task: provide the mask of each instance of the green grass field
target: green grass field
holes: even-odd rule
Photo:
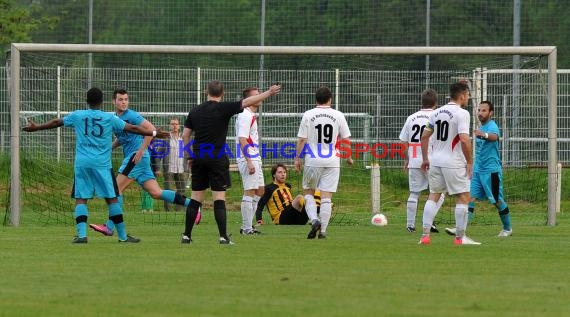
[[[180,245],[181,225],[148,225],[140,213],[127,214],[128,230],[143,239],[139,245],[118,244],[116,237],[105,237],[90,231],[88,245],[72,245],[73,225],[29,225],[18,227],[0,227],[0,316],[453,316],[564,316],[570,312],[570,265],[568,232],[570,228],[566,214],[559,214],[559,226],[518,225],[517,216],[513,215],[514,235],[506,240],[495,237],[500,227],[494,225],[474,225],[469,228],[469,235],[484,245],[457,247],[452,244],[452,238],[443,233],[434,235],[430,246],[416,245],[420,234],[409,234],[404,229],[404,220],[396,217],[387,227],[374,227],[366,223],[369,214],[352,215],[361,220],[358,225],[332,225],[327,240],[306,240],[309,226],[262,226],[264,236],[238,236],[240,213],[229,212],[229,229],[236,244],[232,246],[218,245],[216,227],[211,212],[205,214],[203,223],[196,227],[192,245]],[[103,220],[104,212],[93,212],[92,220]]]

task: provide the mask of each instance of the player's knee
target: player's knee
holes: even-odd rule
[[[114,224],[118,224],[123,222],[123,214],[118,214],[120,215],[114,215],[109,217],[109,218]]]
[[[153,199],[161,199],[161,197],[162,191],[160,190],[152,190],[148,192]]]
[[[420,194],[419,192],[410,192],[410,194],[408,198],[408,202],[413,203],[417,203],[419,198]]]
[[[82,215],[75,218],[77,224],[87,222],[87,218],[88,219],[86,215]]]

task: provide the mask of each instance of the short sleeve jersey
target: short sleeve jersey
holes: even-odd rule
[[[123,148],[124,157],[128,157],[133,153],[139,150],[144,141],[144,136],[137,134],[131,133],[126,131],[122,131],[116,134],[117,138]],[[140,126],[145,119],[137,112],[131,109],[128,109],[118,117],[125,122],[133,125]],[[149,155],[148,151],[144,151],[144,157]]]
[[[499,149],[499,140],[492,141],[481,138],[476,138],[476,143],[474,169],[475,172],[486,173],[501,172],[501,159]],[[480,131],[484,133],[495,134],[500,137],[500,131],[495,121],[494,120],[490,120],[480,126]]]
[[[401,141],[406,142],[407,146],[408,168],[420,168],[423,161],[423,158],[421,150],[421,136],[428,121],[430,115],[433,111],[433,109],[421,109],[408,117],[400,133],[399,138]]]
[[[305,161],[305,166],[322,167],[340,167],[339,140],[350,137],[351,133],[343,113],[330,107],[319,106],[305,112],[302,118],[298,133],[298,137],[308,139],[303,150]]]
[[[111,168],[112,134],[123,130],[126,123],[113,114],[104,112],[100,110],[89,109],[87,110],[80,110],[74,111],[62,119],[65,127],[75,128],[76,142],[75,167]]]
[[[192,109],[189,113],[185,122],[184,126],[192,130],[194,134],[194,142],[192,145],[192,151],[196,157],[211,157],[209,156],[220,157],[220,152],[225,153],[230,150],[226,142],[229,121],[233,115],[240,113],[243,109],[241,107],[242,101],[234,102],[227,102],[207,101]]]
[[[461,168],[466,166],[466,160],[462,151],[459,134],[465,134],[469,135],[470,117],[469,112],[454,103],[449,103],[433,111],[430,117],[425,129],[433,131],[433,137],[431,138],[432,150],[429,160],[431,165],[440,167],[451,168]]]
[[[249,145],[247,148],[247,153],[248,157],[252,160],[261,160],[259,153],[259,141],[257,119],[255,115],[249,108],[245,108],[243,112],[239,113],[236,119],[236,141],[238,152],[237,156],[239,161],[245,160],[245,153],[244,155],[243,150],[239,145],[239,138],[241,137],[246,138]]]

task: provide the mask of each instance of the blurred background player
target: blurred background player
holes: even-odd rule
[[[148,147],[153,137],[143,137],[139,135],[125,132],[116,133],[117,138],[113,143],[113,147],[123,146],[124,159],[120,168],[116,180],[120,194],[118,202],[122,205],[123,200],[122,193],[135,179],[139,185],[152,196],[153,199],[159,199],[185,206],[189,204],[190,200],[185,197],[171,190],[162,190],[157,182],[151,165]],[[112,98],[112,102],[115,107],[116,115],[122,120],[133,125],[139,126],[149,129],[155,129],[151,122],[145,119],[137,112],[129,108],[129,97],[126,89],[118,89],[113,92]],[[90,224],[89,226],[94,230],[108,236],[113,235],[114,224],[110,219],[104,224]]]
[[[428,188],[428,173],[420,168],[423,161],[421,150],[421,136],[428,121],[430,115],[437,106],[437,93],[431,89],[427,89],[422,92],[421,97],[422,108],[418,111],[408,117],[400,133],[399,138],[407,147],[407,151],[403,152],[405,156],[404,169],[408,172],[409,188],[410,193],[407,202],[407,232],[416,232],[415,224],[418,202],[421,192]],[[436,206],[438,211],[444,202],[444,194],[441,194]],[[434,223],[429,230],[436,233],[439,232]],[[428,148],[428,156],[430,151]]]
[[[304,113],[300,124],[296,149],[295,165],[296,171],[301,171],[301,158],[304,157],[303,186],[305,201],[305,207],[311,223],[311,229],[308,234],[307,239],[314,239],[318,234],[319,239],[326,238],[326,232],[332,213],[332,195],[337,189],[340,176],[340,154],[337,147],[339,141],[349,144],[351,133],[343,113],[331,108],[332,98],[332,91],[324,86],[317,89],[315,95],[316,107]],[[316,188],[321,191],[321,204],[320,215],[317,215],[317,209],[314,196]],[[352,166],[353,162],[351,157],[347,157],[347,164]]]
[[[235,125],[236,131],[236,142],[238,146],[237,162],[242,181],[244,191],[241,204],[242,223],[240,233],[244,235],[251,235],[260,234],[261,232],[253,228],[252,224],[259,200],[264,192],[264,180],[262,166],[262,162],[259,150],[259,144],[258,127],[256,115],[258,109],[261,105],[261,101],[247,107],[237,116]],[[258,95],[260,93],[257,87],[248,87],[243,90],[242,95],[244,99],[251,96]]]
[[[76,146],[74,168],[74,181],[72,191],[72,197],[76,199],[74,214],[76,223],[77,237],[73,239],[71,243],[87,243],[87,226],[88,214],[87,201],[95,195],[104,198],[108,207],[109,219],[117,229],[120,242],[139,243],[140,239],[127,235],[124,222],[122,207],[117,198],[119,194],[112,169],[111,157],[112,149],[112,136],[113,132],[127,131],[152,137],[157,135],[157,130],[131,125],[111,114],[101,110],[103,95],[101,90],[97,88],[91,88],[87,93],[87,100],[90,110],[77,110],[62,118],[53,119],[41,125],[37,125],[30,121],[23,131],[32,132],[40,130],[57,128],[62,126],[75,128]],[[162,137],[167,135],[159,131],[158,135]]]
[[[423,234],[418,244],[430,245],[430,229],[437,212],[437,202],[443,192],[456,196],[455,219],[457,228],[454,243],[456,245],[481,245],[465,235],[467,224],[467,205],[470,200],[470,180],[472,173],[471,141],[469,132],[470,122],[470,116],[468,111],[464,109],[468,103],[470,95],[468,84],[464,80],[450,85],[450,102],[432,112],[421,138],[421,147],[423,159],[422,169],[430,171],[428,175],[430,194],[424,208],[423,217]],[[431,145],[432,151],[428,157],[428,150]],[[434,134],[434,140],[429,139]]]
[[[290,184],[286,183],[287,177],[287,168],[283,163],[278,163],[272,166],[271,173],[274,182],[266,185],[264,194],[261,198],[257,207],[256,214],[261,214],[266,205],[273,223],[277,225],[306,225],[309,218],[305,208],[305,201],[303,195],[298,195],[293,198]],[[320,213],[321,198],[320,197],[320,191],[316,190],[314,195],[314,199],[317,207],[317,213]]]
[[[507,237],[512,235],[512,230],[509,209],[507,204],[504,199],[503,192],[502,166],[499,148],[500,131],[498,126],[492,118],[494,111],[494,106],[492,102],[488,101],[482,101],[478,108],[478,118],[481,124],[480,128],[473,131],[476,142],[476,147],[475,160],[471,182],[470,193],[472,198],[469,204],[469,215],[468,220],[472,218],[475,208],[475,199],[487,200],[497,208],[502,225],[502,230],[499,232],[498,237]],[[456,232],[456,228],[446,228],[446,233],[454,235]]]

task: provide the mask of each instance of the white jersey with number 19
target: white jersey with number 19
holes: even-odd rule
[[[432,149],[429,160],[432,166],[448,168],[461,168],[466,166],[466,160],[463,154],[460,141],[459,134],[465,134],[469,135],[470,119],[470,113],[457,104],[453,103],[449,103],[444,106],[437,109],[431,114],[426,129],[434,132],[431,139]]]
[[[302,153],[305,153],[305,166],[322,167],[340,167],[340,154],[338,150],[338,141],[351,136],[349,128],[343,113],[327,106],[318,106],[304,113],[298,133],[298,137],[307,139],[306,145]]]

